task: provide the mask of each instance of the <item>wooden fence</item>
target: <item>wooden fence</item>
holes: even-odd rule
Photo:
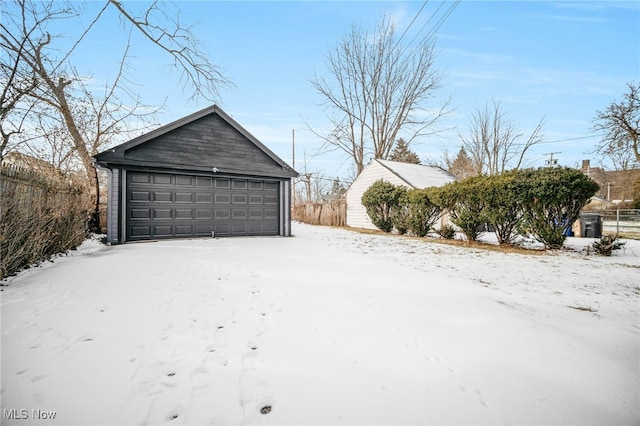
[[[317,225],[335,226],[339,227],[346,226],[346,202],[343,200],[337,200],[323,203],[307,203],[295,205],[293,211],[293,219],[305,223]]]
[[[2,165],[0,169],[0,280],[14,274],[19,270],[47,259],[53,255],[74,248],[82,242],[87,235],[87,221],[90,210],[90,198],[84,188],[59,178],[50,177],[35,171],[13,166]]]

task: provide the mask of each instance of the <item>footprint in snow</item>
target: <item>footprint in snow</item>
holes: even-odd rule
[[[176,420],[182,416],[184,410],[183,410],[181,406],[177,406],[170,410],[166,416],[166,421],[171,422]]]
[[[229,358],[224,355],[218,351],[217,345],[211,344],[204,349],[211,355],[208,355],[206,360],[213,362],[218,365],[223,367],[229,365]]]
[[[96,338],[97,337],[93,334],[88,334],[82,336],[77,339],[78,342],[91,342],[95,340]]]
[[[272,407],[273,406],[267,405],[260,409],[260,413],[264,415],[271,413]]]
[[[487,408],[489,408],[489,406],[485,399],[485,398],[481,390],[480,389],[476,389],[475,391],[476,395],[480,398],[478,399],[480,403],[480,404]]]
[[[33,383],[37,382],[41,380],[42,380],[48,376],[46,375],[42,374],[44,375],[37,375],[30,378],[30,382]]]

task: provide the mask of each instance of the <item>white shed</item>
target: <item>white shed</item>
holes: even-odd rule
[[[363,193],[376,181],[382,179],[395,185],[401,185],[410,188],[422,188],[442,186],[457,179],[451,174],[440,167],[398,162],[386,160],[374,159],[365,167],[346,192],[347,215],[346,226],[370,229],[377,229],[371,222],[361,201]]]

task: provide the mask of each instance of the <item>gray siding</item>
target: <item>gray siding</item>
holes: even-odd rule
[[[120,169],[113,169],[109,171],[107,199],[107,243],[115,243],[119,242],[118,234],[118,230],[120,195],[119,189],[120,185]]]
[[[111,243],[120,243],[130,239],[152,238],[210,234],[207,229],[224,236],[222,227],[227,223],[230,235],[291,235],[291,208],[290,193],[291,177],[298,176],[296,172],[219,108],[214,105],[95,155],[100,166],[110,170],[108,197],[107,239]],[[203,188],[197,182],[217,182],[225,179],[235,182],[233,203],[241,204],[247,196],[249,207],[234,206],[232,219],[223,217],[222,206],[203,207],[205,198],[223,194],[229,188],[215,187],[205,195],[199,194]],[[264,195],[261,210],[258,206],[258,194],[244,193],[241,187],[243,181],[254,182],[270,187],[271,194]],[[182,189],[170,190],[166,186],[171,185],[158,176],[168,176],[181,186],[187,181],[197,183],[187,193]],[[153,182],[130,182],[129,174],[154,178]],[[167,194],[171,194],[171,210],[165,205]],[[147,203],[139,196],[154,196]],[[224,198],[220,198],[214,203],[225,204]],[[249,216],[247,220],[242,219],[245,211]],[[146,235],[144,227],[150,227]]]
[[[237,171],[243,174],[281,172],[282,167],[243,135],[216,114],[210,114],[164,134],[148,142],[125,151],[123,159],[151,163],[157,166],[165,165],[171,168],[178,168],[205,167],[209,169],[214,167],[228,171]]]
[[[283,180],[280,184],[280,208],[281,212],[280,219],[280,236],[291,236],[291,182],[288,180]]]

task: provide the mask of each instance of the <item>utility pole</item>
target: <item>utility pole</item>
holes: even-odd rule
[[[295,129],[292,129],[292,166],[295,171]],[[296,202],[296,190],[295,186],[296,180],[295,176],[292,180],[293,203],[292,203],[295,208]]]
[[[614,186],[616,182],[612,182],[608,181],[607,184],[607,200],[610,201],[611,201],[611,187],[613,184]],[[622,197],[623,199],[625,198],[623,197]]]
[[[558,158],[554,159],[554,154],[559,154],[562,152],[553,152],[549,153],[542,154],[544,155],[549,155],[550,157],[549,159],[545,160],[545,165],[548,167],[554,167],[558,165]]]

